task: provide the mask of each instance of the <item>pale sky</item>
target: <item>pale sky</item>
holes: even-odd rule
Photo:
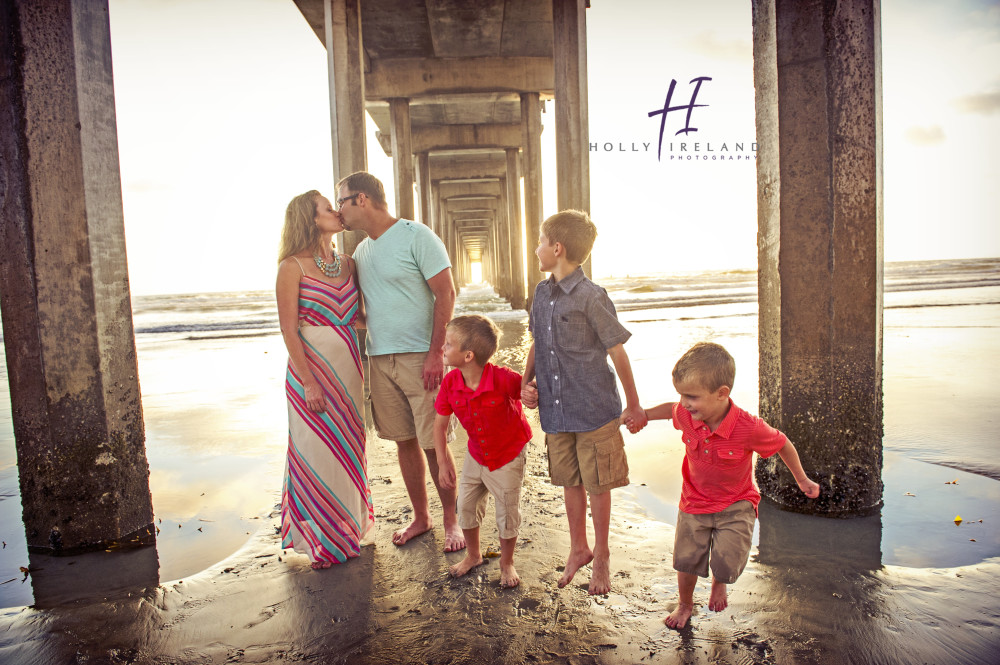
[[[311,188],[333,195],[326,60],[324,50],[291,0],[110,0],[110,9],[127,246],[133,294],[273,289],[277,245],[285,207],[292,197]],[[753,161],[670,162],[667,144],[698,141],[719,151],[724,142],[735,157],[737,142],[747,151],[755,139],[750,4],[747,0],[716,0],[693,8],[693,3],[644,0],[594,0],[588,12],[590,135],[600,150],[591,153],[591,212],[600,232],[594,252],[594,277],[684,270],[756,267],[756,175]],[[971,0],[883,0],[882,7],[886,261],[1000,256],[1000,192],[1000,3]],[[665,132],[662,160],[656,159],[659,119],[646,115],[662,106],[672,78],[678,81],[672,104],[687,103],[697,76],[713,77],[702,85],[692,123],[700,131],[685,140]],[[553,111],[551,103],[543,117],[544,214],[556,212]],[[391,188],[391,164],[369,131],[368,167]]]

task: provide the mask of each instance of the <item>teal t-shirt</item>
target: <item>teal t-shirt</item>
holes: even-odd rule
[[[367,313],[367,354],[372,355],[428,351],[433,330],[433,311],[435,298],[427,283],[428,280],[451,266],[444,244],[428,227],[410,220],[400,219],[377,239],[366,238],[359,243],[353,255],[357,265],[359,281]]]

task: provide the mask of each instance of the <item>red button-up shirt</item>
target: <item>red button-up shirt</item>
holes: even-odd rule
[[[759,418],[738,407],[730,399],[730,410],[713,433],[703,421],[693,419],[689,411],[678,403],[674,406],[673,419],[674,427],[682,432],[682,439],[685,445],[685,455],[682,466],[683,479],[680,509],[689,514],[717,513],[741,500],[749,500],[756,510],[760,500],[760,495],[753,476],[753,452],[765,458],[777,453],[789,441],[785,435]]]
[[[435,406],[437,413],[447,416],[454,413],[468,434],[468,449],[474,460],[492,471],[504,466],[518,456],[526,443],[532,439],[531,428],[523,412],[520,400],[521,375],[515,371],[487,363],[475,392],[466,386],[460,369],[451,370],[444,378],[436,399]]]

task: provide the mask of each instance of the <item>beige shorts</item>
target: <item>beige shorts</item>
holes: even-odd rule
[[[427,353],[416,352],[369,356],[369,393],[376,432],[380,438],[397,442],[417,439],[420,447],[424,449],[434,449],[433,426],[436,413],[434,406],[437,390],[425,390],[423,383],[423,368]]]
[[[620,430],[620,423],[617,418],[601,427],[589,432],[547,433],[545,438],[548,454],[550,478],[553,485],[568,487],[583,485],[589,494],[599,494],[628,484],[628,464],[624,448],[624,440]]]
[[[718,513],[700,514],[690,514],[679,510],[678,515],[673,556],[673,568],[678,571],[707,578],[710,567],[713,578],[721,583],[732,584],[736,581],[746,566],[749,556],[756,517],[756,512],[751,501],[739,501]]]
[[[460,480],[457,507],[459,527],[463,529],[479,528],[485,515],[488,494],[494,495],[496,519],[500,539],[517,538],[521,517],[519,506],[521,489],[524,476],[527,445],[517,457],[507,464],[493,471],[477,462],[470,454],[466,453]]]

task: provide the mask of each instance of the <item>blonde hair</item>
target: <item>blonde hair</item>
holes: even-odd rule
[[[587,213],[583,211],[570,209],[561,211],[549,217],[542,223],[541,230],[550,243],[560,242],[566,250],[566,258],[570,263],[581,264],[587,259],[591,252],[597,235],[597,229]]]
[[[472,351],[477,363],[482,366],[486,364],[497,350],[501,335],[501,331],[492,320],[484,316],[476,314],[456,317],[447,324],[447,329],[454,333],[460,346],[461,351]]]
[[[718,344],[707,342],[699,342],[685,352],[677,362],[673,369],[672,375],[674,382],[696,381],[705,389],[714,392],[723,386],[733,387],[735,376],[735,361],[725,348]]]
[[[287,207],[280,242],[278,263],[295,254],[307,249],[319,251],[320,231],[315,222],[317,211],[317,199],[322,196],[318,190],[311,190],[293,198]]]

